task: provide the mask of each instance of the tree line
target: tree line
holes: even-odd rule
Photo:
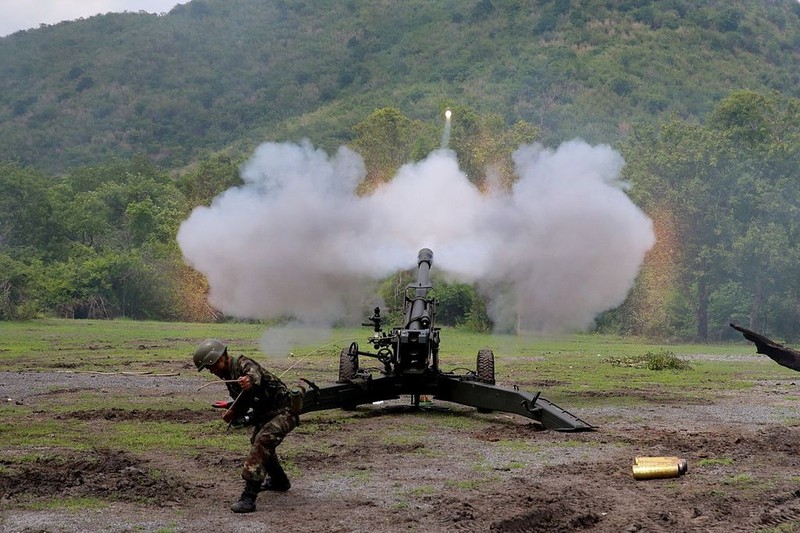
[[[637,127],[619,146],[627,162],[622,175],[634,185],[630,196],[654,220],[658,242],[648,257],[635,289],[617,315],[622,331],[642,334],[718,340],[732,335],[728,322],[746,323],[753,329],[772,332],[790,340],[800,337],[800,185],[800,100],[775,93],[764,94],[739,90],[722,99],[703,125],[674,119],[656,126]]]
[[[626,160],[622,178],[630,184],[629,197],[653,219],[658,240],[625,303],[596,319],[597,331],[672,339],[718,340],[731,337],[727,323],[733,321],[789,339],[800,339],[800,179],[800,100],[779,94],[737,91],[720,100],[704,125],[677,117],[655,124],[636,124],[616,146]],[[241,183],[238,170],[243,158],[216,153],[208,155],[180,173],[170,173],[141,156],[78,168],[56,177],[12,161],[0,161],[0,320],[16,320],[44,316],[178,320],[222,320],[226,318],[206,303],[206,279],[183,263],[175,238],[178,227],[196,205],[206,205],[221,192]],[[395,108],[379,108],[354,127],[351,144],[364,158],[368,173],[359,190],[363,195],[391,178],[401,164],[420,159],[439,146],[440,123],[433,125],[405,116]],[[511,154],[518,145],[540,140],[541,129],[523,121],[507,126],[499,116],[453,106],[460,120],[454,123],[450,143],[466,175],[480,188],[486,168],[492,168],[506,186],[513,185]],[[441,324],[481,329],[492,328],[478,293],[470,286],[443,282],[437,284]],[[384,282],[381,290],[390,307],[401,308],[402,273]]]

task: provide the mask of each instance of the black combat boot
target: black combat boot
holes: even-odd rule
[[[267,476],[261,485],[260,489],[263,491],[273,491],[284,492],[289,490],[291,486],[290,482],[282,467],[277,460],[270,464],[267,472]]]
[[[245,488],[238,501],[231,506],[231,510],[236,513],[248,513],[256,510],[255,502],[258,495],[260,482],[256,481],[247,481],[245,487]]]

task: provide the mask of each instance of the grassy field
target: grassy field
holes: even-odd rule
[[[673,394],[712,394],[720,390],[747,388],[754,382],[793,374],[762,356],[756,356],[754,346],[747,342],[724,344],[665,344],[605,335],[581,334],[558,337],[487,335],[446,328],[441,332],[440,365],[443,371],[460,368],[474,369],[477,350],[490,347],[494,352],[497,381],[532,388],[546,386],[550,396],[578,401],[583,397],[596,399],[598,394],[609,398],[625,396],[625,391],[632,388],[674,389]],[[243,353],[264,363],[274,372],[289,380],[300,377],[329,382],[336,379],[339,352],[354,341],[367,348],[368,328],[331,330],[329,339],[291,348],[291,355],[284,353],[263,354],[258,340],[271,332],[264,324],[210,324],[115,320],[111,321],[46,319],[26,322],[0,322],[0,367],[7,371],[122,372],[171,372],[192,374],[191,356],[197,344],[206,337],[219,338],[227,342],[232,353]],[[642,362],[649,355],[664,355],[689,363],[686,369],[649,370]],[[370,365],[372,361],[364,357],[361,365]],[[735,365],[725,364],[726,360],[736,361]]]
[[[543,390],[549,400],[573,407],[604,405],[634,405],[647,402],[641,391],[652,397],[697,402],[728,391],[745,389],[763,380],[784,378],[792,373],[762,356],[755,356],[753,346],[745,343],[718,345],[668,345],[608,336],[581,334],[557,338],[486,335],[448,329],[442,330],[441,370],[474,369],[477,351],[485,346],[494,350],[497,381],[504,386],[517,385],[526,390]],[[114,320],[106,321],[46,319],[27,322],[0,322],[0,367],[6,372],[42,371],[86,374],[172,376],[176,379],[198,378],[190,359],[195,347],[203,338],[216,337],[228,342],[232,353],[244,353],[262,362],[290,383],[301,377],[328,384],[337,378],[339,352],[355,340],[365,347],[369,329],[338,329],[330,331],[330,339],[317,344],[293,347],[292,354],[262,354],[257,340],[269,330],[262,324],[204,324]],[[192,398],[191,394],[158,396],[91,390],[70,391],[55,384],[49,394],[32,405],[17,405],[7,400],[0,408],[0,427],[9,446],[32,446],[50,434],[50,443],[78,450],[88,445],[85,431],[90,425],[70,415],[98,407],[128,411],[136,409],[207,411],[207,403]],[[156,445],[174,450],[224,446],[230,435],[220,433],[217,422],[136,420],[115,424],[113,431],[93,437],[90,445],[135,451]],[[647,356],[662,355],[686,368],[647,369]],[[60,414],[60,418],[21,416],[37,410]],[[308,417],[312,421],[316,416],[337,417],[338,410]],[[370,365],[370,359],[363,358],[362,365]],[[207,372],[201,375],[213,382]]]
[[[603,460],[614,468],[575,465],[569,475],[596,474],[603,500],[606,486],[618,484],[616,454],[637,455],[667,441],[666,448],[693,455],[696,479],[709,470],[706,490],[721,490],[711,470],[723,468],[742,476],[744,457],[771,445],[792,449],[800,419],[795,373],[758,354],[749,342],[722,344],[665,344],[636,339],[587,334],[552,337],[482,335],[446,328],[441,333],[440,368],[445,371],[475,370],[478,349],[493,349],[497,384],[535,392],[601,428],[598,434],[539,434],[500,415],[481,415],[466,407],[399,417],[380,415],[381,407],[367,406],[356,411],[331,410],[309,413],[280,449],[288,474],[308,486],[325,486],[328,477],[356,492],[358,487],[377,485],[379,491],[399,491],[398,501],[425,505],[431,498],[456,491],[475,505],[485,497],[484,486],[503,483],[506,476],[532,475],[537,465],[554,457],[572,461]],[[171,498],[177,485],[187,494],[187,505],[204,505],[198,491],[223,486],[230,494],[238,490],[237,469],[246,447],[247,429],[227,431],[209,403],[227,397],[224,387],[206,371],[198,375],[191,360],[196,345],[207,337],[225,340],[233,353],[245,353],[261,362],[291,385],[302,376],[323,385],[337,380],[339,352],[356,340],[366,350],[370,329],[336,329],[306,345],[293,346],[290,353],[263,353],[259,339],[283,334],[260,324],[210,324],[46,319],[27,322],[0,322],[0,491],[14,492],[16,509],[97,509],[128,499],[141,504],[146,518],[153,503]],[[722,434],[718,426],[705,434],[683,428],[686,416],[702,416],[715,406],[741,408],[743,424],[756,420],[756,435],[742,440],[748,451],[738,453],[741,427]],[[433,467],[448,469],[441,488],[433,477],[420,487],[412,480]],[[769,421],[764,409],[773,407],[781,412],[775,434],[764,429]],[[768,474],[786,485],[785,464],[778,462]],[[407,480],[399,474],[416,462],[427,465]],[[736,464],[723,466],[698,461],[728,459],[738,457]],[[117,481],[113,492],[104,491],[109,475]],[[633,495],[623,492],[618,496],[623,508]],[[465,466],[454,459],[465,454],[473,459]],[[367,358],[361,358],[362,367],[378,367]],[[338,495],[322,498],[335,506]],[[401,502],[395,513],[409,512]],[[65,496],[60,489],[66,484],[71,490]],[[505,494],[506,486],[489,494]],[[78,471],[82,482],[71,479]],[[668,428],[653,429],[655,422]],[[550,480],[558,486],[559,474]]]

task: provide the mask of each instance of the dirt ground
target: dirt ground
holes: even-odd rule
[[[680,531],[793,531],[800,527],[800,429],[797,424],[797,384],[789,379],[756,384],[755,390],[732,391],[703,404],[687,404],[676,398],[647,397],[646,406],[619,408],[598,397],[596,406],[580,409],[559,405],[598,427],[592,432],[568,433],[545,430],[526,418],[499,413],[482,414],[464,406],[434,402],[433,409],[399,411],[388,403],[363,407],[351,412],[333,411],[303,415],[303,422],[283,443],[278,452],[289,458],[292,487],[288,493],[261,493],[256,513],[236,516],[228,508],[242,490],[238,474],[249,434],[242,431],[240,448],[220,451],[199,448],[191,461],[156,449],[137,454],[104,448],[69,454],[57,449],[48,460],[48,442],[22,450],[0,442],[0,530],[8,532],[116,531],[297,531],[302,532],[487,531],[510,532],[588,531],[609,532]],[[89,390],[172,398],[191,397],[202,403],[222,398],[210,387],[197,391],[204,379],[183,368],[179,378],[55,373],[0,372],[0,398],[18,405],[33,406],[35,417],[71,417],[96,425],[98,432],[112,423],[135,420],[214,421],[219,412],[181,408],[171,411],[125,410],[102,407],[64,414],[34,409],[45,400]],[[683,477],[635,481],[631,473],[634,457],[665,455],[685,458],[689,469]],[[43,504],[56,498],[97,498],[108,502],[106,508],[73,510]],[[15,454],[39,454],[37,461],[13,461]]]

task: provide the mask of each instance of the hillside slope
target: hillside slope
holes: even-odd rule
[[[593,142],[612,142],[635,122],[674,115],[701,120],[720,98],[734,89],[773,90],[800,97],[800,6],[795,0],[709,0],[700,7],[688,0],[649,1],[645,0],[565,0],[526,2],[519,0],[405,0],[401,1],[193,0],[162,16],[139,13],[111,14],[17,33],[0,39],[0,157],[55,172],[117,156],[144,154],[165,167],[181,167],[205,152],[234,146],[246,152],[263,140],[296,140],[304,136],[328,150],[349,139],[353,125],[365,119],[376,107],[393,106],[408,116],[434,122],[444,105],[455,103],[502,115],[509,124],[524,119],[541,127],[548,143],[579,136]]]

